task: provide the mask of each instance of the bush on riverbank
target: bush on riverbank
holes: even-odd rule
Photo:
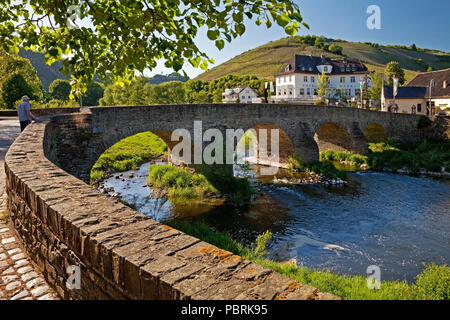
[[[281,263],[262,257],[256,253],[257,244],[254,249],[247,248],[236,242],[230,237],[223,233],[213,231],[210,227],[202,223],[191,224],[187,222],[177,221],[175,222],[170,222],[169,225],[188,234],[263,266],[305,284],[313,286],[322,291],[329,292],[337,295],[344,299],[351,300],[357,299],[366,300],[377,300],[381,299],[396,300],[409,300],[413,299],[422,300],[446,300],[450,299],[450,267],[445,265],[439,266],[433,264],[426,266],[422,272],[417,276],[417,281],[413,284],[409,284],[405,281],[381,281],[380,289],[376,289],[372,290],[367,288],[367,278],[360,276],[344,276],[338,275],[325,271],[319,271],[303,267],[298,267],[293,264]],[[267,240],[260,237],[260,241]],[[260,245],[258,251],[262,251]]]
[[[358,167],[364,166],[376,170],[385,170],[383,169],[397,170],[405,168],[412,172],[419,172],[422,170],[434,172],[441,172],[443,166],[449,173],[450,165],[450,141],[433,141],[423,140],[420,144],[414,143],[401,143],[389,140],[381,143],[369,143],[370,154],[366,156],[348,152],[343,152],[328,150],[320,153],[320,159],[323,161],[335,161],[346,162]]]
[[[197,174],[188,169],[170,165],[150,165],[149,170],[148,183],[152,188],[167,189],[167,195],[170,200],[176,202],[182,202],[189,200],[217,197],[223,197],[235,203],[238,203],[246,199],[251,195],[252,191],[251,187],[247,179],[234,177],[231,173],[210,174],[206,169]]]
[[[297,155],[292,156],[294,157],[289,158],[289,168],[296,171],[303,172],[311,172],[319,175],[324,177],[328,179],[340,179],[345,180],[347,176],[345,172],[337,169],[331,162],[327,161],[321,161],[303,162],[301,158]]]
[[[104,179],[107,172],[117,172],[135,169],[142,164],[167,153],[167,145],[156,135],[150,132],[144,132],[126,138],[115,144],[104,152],[99,158],[91,170],[90,177],[91,184]]]

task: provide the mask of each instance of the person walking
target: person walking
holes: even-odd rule
[[[23,131],[27,125],[31,123],[33,119],[34,120],[37,121],[37,119],[31,112],[30,98],[26,95],[22,97],[22,102],[18,105],[18,109],[17,109],[21,130],[22,131]]]

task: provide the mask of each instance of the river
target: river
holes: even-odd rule
[[[237,241],[249,246],[262,231],[270,230],[274,235],[274,240],[270,246],[271,258],[282,261],[295,258],[297,265],[323,270],[329,270],[336,274],[357,275],[367,276],[366,270],[371,264],[380,267],[382,280],[406,280],[412,282],[423,269],[423,263],[450,264],[450,182],[446,181],[391,173],[371,172],[349,172],[349,184],[342,186],[326,186],[322,184],[297,185],[269,183],[271,179],[259,179],[250,168],[236,170],[236,174],[251,176],[251,181],[258,193],[251,205],[239,206],[204,203],[187,206],[174,205],[165,199],[154,199],[150,197],[151,189],[146,185],[149,163],[138,169],[116,174],[103,181],[103,187],[114,189],[109,193],[117,195],[129,203],[135,204],[137,210],[158,221],[165,222],[175,219],[205,222],[219,231],[227,233]]]

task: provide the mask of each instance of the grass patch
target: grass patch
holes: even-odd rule
[[[414,300],[450,300],[450,267],[445,265],[439,266],[433,264],[427,265],[417,277],[417,281],[411,285],[404,281],[381,281],[380,289],[371,290],[367,288],[367,278],[360,276],[343,276],[324,271],[319,271],[303,267],[298,267],[292,264],[281,263],[265,258],[265,248],[272,235],[267,232],[260,236],[250,249],[236,242],[226,234],[214,231],[208,225],[201,223],[192,224],[182,221],[169,222],[169,225],[186,233],[256,263],[303,283],[313,286],[323,291],[332,293],[348,300]]]
[[[167,146],[162,139],[150,132],[144,132],[126,138],[113,145],[102,154],[92,168],[90,174],[90,180],[91,184],[95,183],[105,178],[107,172],[118,172],[136,169],[139,165],[149,161],[162,155],[167,154]]]
[[[346,172],[337,169],[331,162],[327,161],[321,161],[303,162],[301,158],[297,155],[292,156],[294,157],[289,158],[289,169],[302,172],[311,172],[319,175],[324,177],[328,179],[339,179],[346,180],[347,176]]]
[[[232,202],[238,203],[249,198],[252,193],[252,189],[247,179],[234,177],[231,173],[220,172],[220,170],[213,170],[217,166],[206,166],[210,169],[205,169],[206,165],[202,167],[201,173],[192,172],[192,170],[171,165],[151,165],[149,169],[148,184],[154,188],[167,189],[167,193],[168,197],[171,201],[179,203],[189,200],[198,200],[206,198],[219,197],[223,197]]]

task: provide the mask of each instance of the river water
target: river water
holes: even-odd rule
[[[350,182],[345,186],[326,186],[322,184],[296,185],[269,183],[271,179],[258,179],[250,168],[236,170],[236,174],[251,176],[251,181],[258,193],[251,205],[237,206],[222,204],[201,203],[187,206],[174,205],[165,199],[150,198],[151,190],[146,184],[149,164],[144,164],[139,169],[113,175],[103,182],[104,188],[112,188],[114,193],[129,203],[135,204],[137,210],[161,222],[166,222],[174,219],[205,222],[219,231],[225,232],[241,243],[249,245],[264,231],[269,230],[274,234],[274,240],[270,246],[271,258],[278,260],[296,259],[296,264],[341,274],[366,276],[367,266],[374,265],[380,267],[382,280],[401,280],[414,281],[417,274],[422,271],[424,263],[450,264],[450,182],[390,173],[370,172],[349,172]]]

